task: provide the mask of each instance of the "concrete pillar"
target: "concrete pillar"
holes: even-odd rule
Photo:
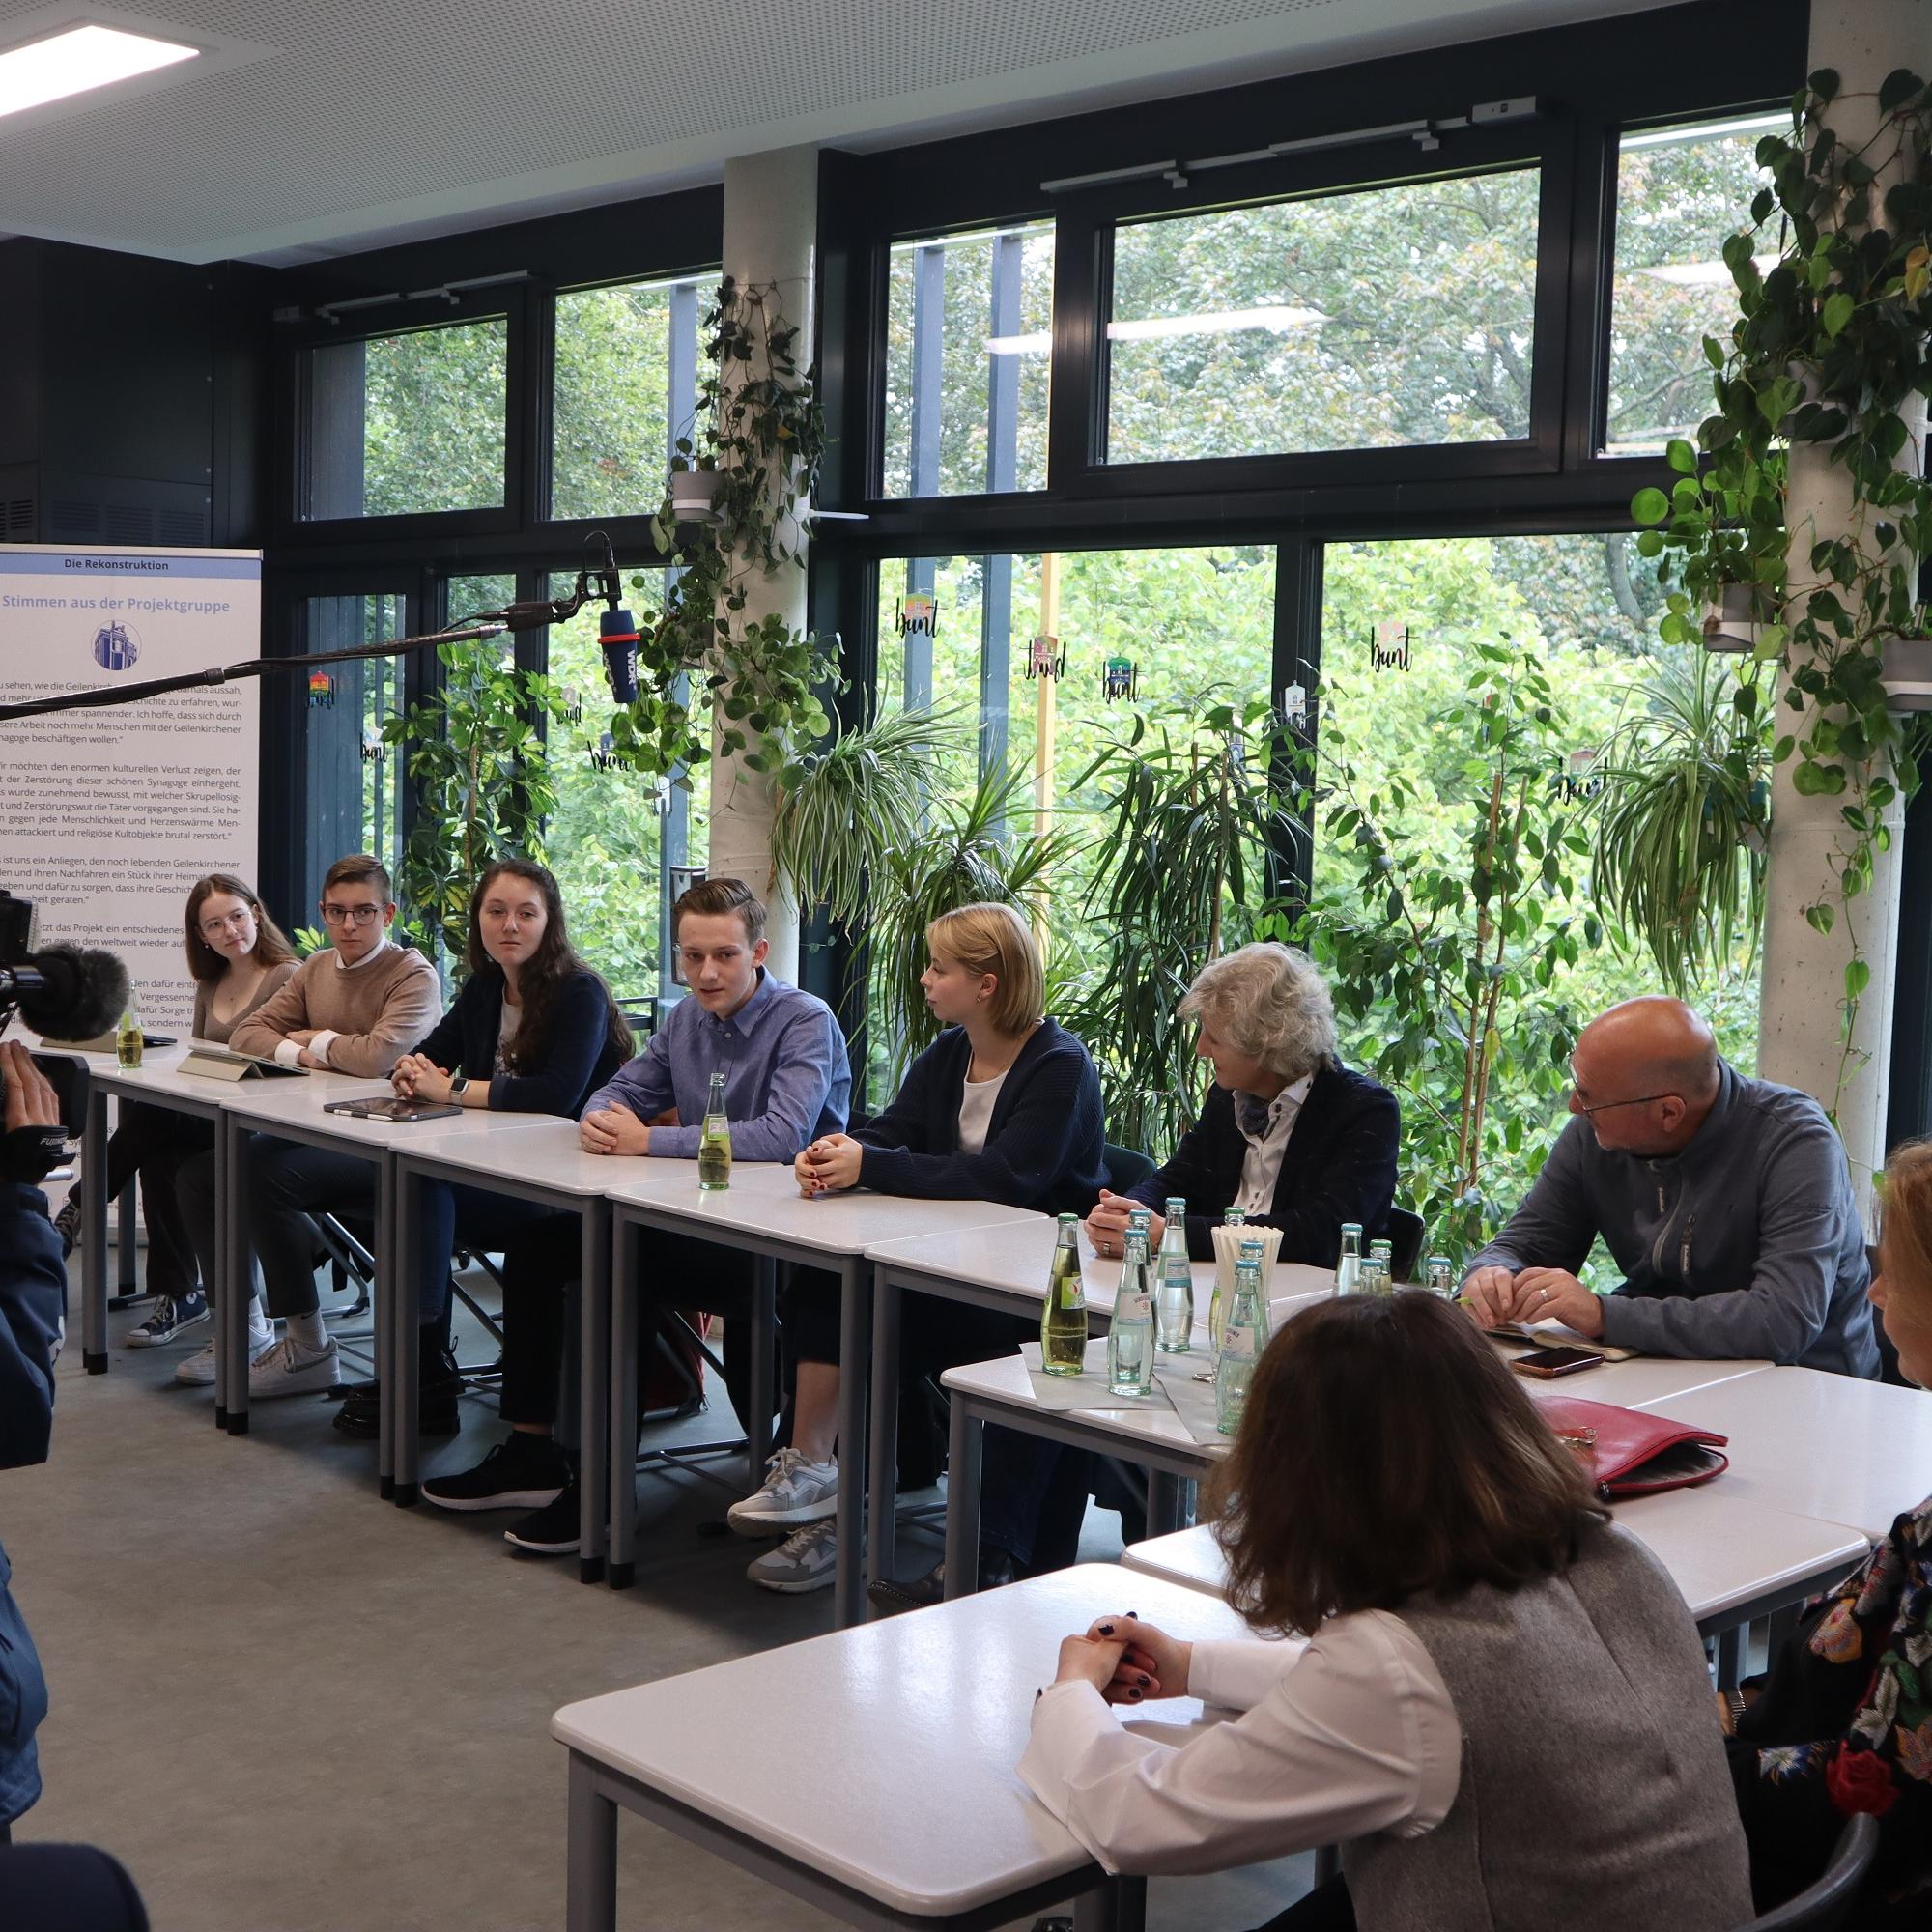
[[[728,160],[724,172],[723,271],[744,285],[776,284],[787,319],[799,327],[801,344],[810,344],[817,201],[816,149],[803,147]],[[797,980],[798,924],[796,907],[783,883],[775,879],[771,858],[772,796],[768,780],[744,765],[742,757],[719,755],[715,729],[707,873],[741,877],[769,903],[770,970],[784,980]],[[740,626],[775,613],[797,630],[807,617],[807,575],[802,561],[767,574],[754,568],[747,583],[748,601],[742,612],[718,611]]]
[[[1760,1013],[1759,1071],[1762,1077],[1800,1088],[1837,1111],[1838,1122],[1869,1222],[1869,1178],[1884,1160],[1899,904],[1900,809],[1889,811],[1892,849],[1877,854],[1872,887],[1844,907],[1837,900],[1833,854],[1842,827],[1838,797],[1803,798],[1793,789],[1794,758],[1776,768]],[[1842,144],[1857,148],[1868,140],[1878,122],[1876,94],[1885,75],[1901,67],[1932,73],[1932,5],[1926,0],[1812,0],[1808,71],[1835,69],[1841,85],[1827,117]],[[1843,471],[1827,464],[1826,445],[1799,443],[1791,451],[1787,518],[1790,586],[1799,598],[1813,586],[1808,555],[1815,543],[1847,530],[1851,492]],[[1870,982],[1860,1004],[1847,1080],[1839,1093],[1844,974],[1855,937],[1870,967]],[[1818,934],[1804,917],[1804,907],[1821,899],[1836,907],[1837,923],[1830,935]],[[1777,730],[1792,730],[1791,714],[1779,699]],[[1900,460],[1919,461],[1916,438]]]

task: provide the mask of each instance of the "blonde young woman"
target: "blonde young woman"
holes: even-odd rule
[[[945,1030],[914,1062],[897,1095],[882,1113],[854,1133],[822,1136],[798,1154],[796,1172],[801,1189],[813,1197],[861,1186],[900,1196],[980,1200],[1053,1212],[1084,1209],[1104,1180],[1104,1136],[1099,1078],[1085,1045],[1044,1014],[1044,974],[1035,939],[1024,917],[1009,906],[979,902],[943,914],[926,930],[929,963],[922,980],[927,1004]],[[784,1544],[748,1567],[750,1579],[781,1592],[802,1592],[833,1581],[836,1556],[832,1523],[837,1502],[838,1309],[820,1289],[794,1295],[786,1317],[798,1368],[792,1442],[774,1457],[765,1486],[729,1511],[732,1527],[749,1536],[791,1533]]]
[[[128,1347],[159,1347],[208,1319],[209,1305],[189,1231],[178,1201],[177,1177],[185,1162],[213,1147],[211,1123],[167,1109],[123,1102],[117,1129],[107,1144],[107,1191],[111,1200],[137,1175],[149,1242],[145,1288],[157,1298],[153,1312],[125,1337]],[[194,1038],[226,1043],[236,1025],[280,988],[297,969],[294,949],[247,884],[233,874],[215,872],[192,887],[185,907],[185,957],[196,986],[192,1032]],[[70,1248],[80,1218],[77,1189],[62,1209],[57,1225]]]

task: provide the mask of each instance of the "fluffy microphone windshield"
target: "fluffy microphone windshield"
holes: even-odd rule
[[[19,1012],[26,1025],[44,1037],[67,1040],[87,1040],[113,1030],[128,1000],[128,980],[120,958],[104,951],[58,943],[34,954],[22,965],[43,978],[45,985],[19,998]]]

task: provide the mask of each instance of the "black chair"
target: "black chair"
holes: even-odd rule
[[[1875,1855],[1879,1838],[1878,1820],[1867,1812],[1854,1816],[1842,1832],[1824,1874],[1802,1893],[1739,1928],[1737,1932],[1832,1932],[1845,1923]]]
[[[1396,1205],[1389,1211],[1387,1231],[1391,1245],[1391,1273],[1396,1282],[1413,1282],[1422,1258],[1427,1227],[1420,1216]]]
[[[1107,1175],[1107,1186],[1112,1193],[1123,1193],[1156,1172],[1156,1163],[1143,1152],[1107,1143],[1103,1149],[1103,1160]]]

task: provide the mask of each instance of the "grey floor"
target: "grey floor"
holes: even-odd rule
[[[245,1440],[216,1434],[210,1396],[170,1381],[185,1345],[151,1351],[118,1346],[139,1312],[114,1315],[111,1373],[86,1377],[75,1336],[62,1363],[52,1461],[0,1477],[0,1528],[53,1691],[41,1736],[45,1796],[16,1826],[16,1837],[84,1839],[111,1850],[137,1879],[158,1932],[519,1932],[562,1924],[565,1764],[547,1723],[559,1704],[820,1633],[831,1626],[831,1592],[781,1599],[743,1581],[753,1545],[716,1533],[724,1495],[690,1481],[641,1477],[639,1587],[624,1595],[580,1585],[573,1564],[519,1558],[499,1538],[504,1518],[398,1511],[376,1500],[373,1445],[351,1443],[328,1426],[333,1406],[312,1399],[265,1406]],[[628,1928],[824,1927],[835,1921],[629,1816],[620,1821],[619,1924]],[[1155,1882],[1151,1927],[1245,1928],[1264,1919],[1306,1887],[1306,1860],[1208,1880]],[[430,1470],[473,1462],[498,1432],[488,1409],[470,1403],[461,1437],[425,1447]],[[1094,1512],[1083,1553],[1097,1559],[1118,1553],[1117,1518]]]

